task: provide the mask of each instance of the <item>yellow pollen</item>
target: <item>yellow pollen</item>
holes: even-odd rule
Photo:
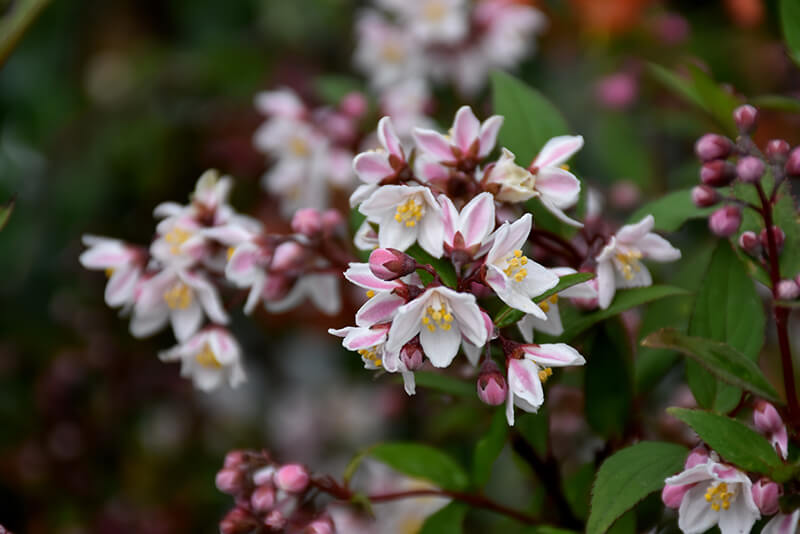
[[[163,297],[168,306],[172,309],[186,309],[191,304],[193,296],[192,291],[188,286],[181,282],[178,282],[164,293]]]
[[[366,293],[367,298],[372,298],[376,295],[375,291],[370,289],[371,290],[367,290]]]
[[[527,275],[527,271],[523,266],[528,263],[528,258],[524,256],[521,250],[518,249],[512,252],[514,253],[506,259],[507,266],[504,270],[504,273],[509,277],[513,278],[515,281],[520,282],[525,279]]]
[[[170,252],[175,255],[180,254],[180,246],[190,238],[192,234],[184,229],[176,227],[164,236],[164,240],[171,245]]]
[[[426,326],[429,331],[434,332],[437,327],[445,331],[447,331],[451,329],[454,318],[450,312],[445,307],[440,305],[439,309],[432,306],[427,306],[426,315],[421,318],[421,323]]]
[[[734,494],[734,493],[728,491],[728,487],[725,481],[710,485],[705,494],[705,500],[709,503],[712,510],[716,511],[720,511],[720,509],[728,510],[730,507],[730,501]]]
[[[542,311],[546,313],[549,312],[550,308],[550,305],[547,300],[540,302],[539,305],[539,306]]]
[[[295,156],[302,157],[308,156],[310,152],[309,147],[305,140],[301,138],[297,137],[293,137],[290,141],[289,146],[290,150]]]
[[[538,374],[541,382],[543,383],[547,381],[549,377],[553,374],[552,368],[549,368],[549,367],[544,369],[540,370]]]
[[[378,354],[378,346],[374,346],[366,349],[361,349],[357,351],[365,362],[370,362],[377,367],[379,367],[383,364]]]
[[[229,262],[235,252],[235,248],[233,247],[229,247],[227,251],[227,259]]]
[[[628,280],[632,280],[635,276],[635,273],[641,272],[641,266],[639,261],[642,257],[641,251],[632,249],[625,252],[618,252],[615,257],[620,264],[623,276]]]
[[[116,269],[110,268],[106,268],[105,271],[106,276],[109,278],[114,274],[115,270]]]
[[[421,219],[424,213],[424,209],[422,204],[417,202],[416,197],[412,196],[406,200],[403,204],[398,205],[394,219],[408,227],[414,227]]]
[[[558,301],[558,296],[557,294],[553,294],[553,295],[548,298],[550,299],[548,299],[551,304],[556,304]]]
[[[218,369],[222,368],[222,364],[217,360],[216,356],[208,344],[205,344],[202,351],[195,356],[196,361],[201,365],[205,367],[214,369]]]
[[[559,167],[564,170],[569,171],[570,167],[569,164],[565,164],[567,163],[560,165]]]

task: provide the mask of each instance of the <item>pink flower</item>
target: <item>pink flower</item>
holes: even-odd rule
[[[786,459],[788,454],[788,437],[786,427],[782,419],[773,405],[764,401],[758,401],[753,414],[754,424],[757,430],[766,436],[771,442],[773,446],[783,459]]]
[[[364,184],[358,187],[350,199],[351,206],[356,206],[369,197],[378,187],[379,182],[395,177],[407,167],[405,153],[393,126],[392,121],[389,117],[383,117],[378,124],[378,138],[382,148],[358,154],[353,161],[353,169]]]
[[[89,248],[81,254],[79,261],[86,269],[105,270],[109,277],[105,292],[105,302],[112,307],[123,306],[134,303],[134,291],[142,276],[144,256],[144,251],[118,240],[88,235],[84,235],[82,241]]]
[[[470,257],[478,257],[487,250],[481,251],[481,247],[494,228],[495,224],[495,210],[494,199],[490,193],[481,193],[472,199],[459,213],[450,199],[445,195],[439,195],[439,201],[442,207],[442,217],[444,228],[444,249],[450,256],[455,251],[462,251]]]
[[[209,327],[190,337],[187,341],[159,354],[161,361],[181,361],[181,375],[192,379],[196,387],[204,391],[210,391],[215,389],[226,382],[232,387],[236,387],[246,379],[241,363],[241,349],[233,336],[225,329],[217,327]]]
[[[481,160],[487,156],[495,146],[496,138],[503,121],[503,117],[495,115],[481,123],[474,114],[469,106],[462,106],[456,114],[452,129],[452,134],[447,137],[433,130],[416,128],[414,132],[414,138],[419,149],[434,161],[446,164],[454,164],[463,159]]]

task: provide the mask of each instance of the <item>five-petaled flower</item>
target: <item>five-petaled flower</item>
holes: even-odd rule
[[[470,162],[473,166],[486,157],[494,147],[499,130],[503,122],[503,116],[495,115],[481,123],[477,118],[469,106],[462,106],[456,114],[450,136],[443,135],[433,130],[417,128],[414,132],[414,138],[418,147],[425,156],[438,163],[449,166],[454,166],[461,162]]]
[[[231,387],[235,387],[245,380],[245,375],[241,365],[241,349],[233,336],[226,329],[215,326],[204,329],[192,336],[183,343],[159,354],[160,358],[164,361],[181,361],[181,375],[192,379],[196,387],[204,391],[214,390],[226,381]]]

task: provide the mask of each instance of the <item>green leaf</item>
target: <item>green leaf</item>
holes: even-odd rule
[[[504,410],[495,410],[489,430],[477,443],[473,454],[472,479],[474,485],[479,488],[485,486],[491,475],[493,464],[503,449],[505,445],[508,433],[508,426],[505,417]]]
[[[422,478],[430,481],[440,488],[455,491],[464,490],[469,484],[468,476],[462,467],[451,457],[438,449],[422,444],[407,442],[389,442],[376,445],[368,451],[371,456],[400,472],[416,478]]]
[[[476,390],[473,382],[468,382],[445,375],[439,372],[423,371],[414,372],[416,385],[435,390],[452,395],[472,399],[476,398]],[[398,377],[397,381],[402,382],[402,378]]]
[[[539,456],[543,458],[547,456],[549,445],[549,419],[546,407],[542,407],[537,413],[524,413],[517,417],[515,423],[515,428],[534,449]]]
[[[686,100],[700,107],[703,107],[703,102],[697,90],[694,86],[692,82],[655,63],[648,63],[648,70],[652,77],[657,81],[673,92],[681,96]]]
[[[6,226],[10,218],[15,206],[16,200],[16,196],[12,196],[12,197],[9,201],[2,205],[0,205],[0,232]]]
[[[444,258],[435,258],[427,252],[422,249],[418,244],[414,244],[405,252],[416,260],[419,264],[428,264],[434,267],[435,271],[439,276],[444,284],[454,289],[457,284],[457,276],[451,262]],[[431,275],[423,271],[421,273],[423,273],[429,276]]]
[[[580,467],[577,471],[568,476],[563,477],[564,495],[570,506],[574,515],[578,518],[585,521],[588,515],[591,489],[595,474],[595,462],[590,462]]]
[[[11,10],[0,19],[0,66],[2,66],[8,58],[23,36],[49,2],[49,0],[20,0],[12,4]]]
[[[586,532],[590,534],[599,534],[607,531],[617,519],[651,493],[663,488],[665,479],[679,471],[682,467],[688,451],[684,447],[670,443],[656,442],[642,442],[619,451],[610,457],[601,465],[592,489],[591,507]]]
[[[790,57],[800,66],[800,3],[796,0],[780,0],[780,16],[783,33]]]
[[[663,329],[649,336],[643,340],[642,344],[649,347],[666,348],[676,350],[691,357],[711,373],[730,384],[749,391],[774,403],[783,403],[775,389],[767,380],[757,365],[738,351],[727,344],[702,338],[689,336],[672,329]]]
[[[689,335],[725,343],[748,358],[752,366],[758,371],[757,366],[751,362],[756,361],[764,339],[765,317],[761,300],[744,266],[738,259],[727,240],[719,240],[697,296],[688,329]],[[687,364],[687,381],[700,406],[724,413],[729,411],[736,406],[741,396],[740,390],[728,384],[720,384],[693,361]]]
[[[524,166],[530,163],[549,138],[570,133],[567,124],[559,111],[541,94],[517,79],[503,72],[497,71],[491,74],[492,97],[494,112],[505,117],[504,122],[498,137],[498,145],[510,149],[517,157],[518,163]]]
[[[535,303],[540,303],[555,294],[568,288],[592,279],[595,275],[592,273],[574,273],[560,277],[558,284],[551,289],[533,299]],[[494,316],[494,322],[497,328],[501,328],[509,326],[519,321],[526,313],[512,308],[506,305]]]
[[[671,296],[689,294],[686,290],[676,287],[660,285],[618,291],[611,305],[605,310],[599,310],[582,316],[577,320],[566,326],[564,333],[559,338],[562,342],[568,342],[593,325],[627,310],[655,300]]]
[[[749,99],[749,103],[761,109],[768,109],[793,113],[800,113],[800,99],[781,95],[763,95]]]
[[[720,454],[724,460],[744,470],[769,475],[772,471],[782,470],[783,464],[770,444],[765,438],[739,421],[720,415],[709,412],[679,408],[668,408],[668,412],[691,427],[708,446]]]
[[[335,105],[339,104],[343,97],[352,92],[364,92],[363,83],[356,78],[342,75],[327,75],[316,78],[314,82],[315,90],[324,102],[330,105]]]
[[[453,501],[448,504],[427,518],[418,534],[461,534],[463,531],[463,524],[464,518],[469,508],[467,504],[459,501]]]
[[[617,320],[608,322],[600,330],[592,343],[585,367],[585,375],[584,382],[586,419],[592,429],[605,438],[622,437],[631,413],[633,398],[633,389],[629,342],[621,322]]]
[[[627,221],[631,224],[639,221],[649,214],[653,214],[655,222],[654,229],[659,231],[672,232],[676,231],[688,220],[707,217],[713,212],[715,208],[697,208],[691,200],[691,189],[685,189],[670,193],[641,207]]]

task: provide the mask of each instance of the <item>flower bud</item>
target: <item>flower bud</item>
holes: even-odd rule
[[[413,371],[419,369],[423,364],[423,351],[421,346],[418,341],[414,340],[403,346],[400,355],[400,359],[409,371]]]
[[[751,491],[754,502],[764,516],[777,513],[779,506],[779,498],[782,494],[782,488],[776,483],[767,479],[761,479],[752,485]]]
[[[262,468],[254,472],[252,476],[253,482],[256,486],[261,486],[273,483],[272,482],[275,471],[274,467],[270,465]]]
[[[773,139],[768,142],[765,150],[765,154],[770,161],[783,163],[788,155],[791,148],[787,141],[780,139]]]
[[[753,156],[747,156],[739,159],[736,169],[738,176],[743,182],[750,183],[758,182],[761,178],[764,172],[765,167],[761,159]]]
[[[772,234],[775,241],[778,252],[779,254],[781,251],[784,243],[785,237],[785,233],[778,226],[772,226]],[[760,233],[759,236],[762,246],[765,250],[769,250],[768,236],[766,228],[763,228]]]
[[[736,108],[733,113],[733,118],[740,133],[744,134],[748,134],[755,130],[758,117],[758,112],[756,108],[750,105],[743,105]]]
[[[666,507],[676,509],[680,507],[683,498],[691,487],[691,485],[672,485],[666,484],[662,491],[662,501]]]
[[[685,462],[684,467],[685,469],[689,469],[698,465],[703,464],[707,462],[709,457],[708,452],[705,448],[699,447],[691,451]]]
[[[273,487],[269,485],[263,485],[255,489],[252,494],[250,501],[253,511],[257,513],[265,513],[273,508],[275,501],[275,491]]]
[[[719,159],[724,159],[731,153],[732,145],[730,140],[717,134],[708,133],[698,139],[695,145],[695,151],[700,160],[706,162]]]
[[[322,228],[322,217],[319,211],[313,208],[304,208],[298,210],[294,215],[291,222],[291,227],[293,231],[310,237],[319,233]]]
[[[691,194],[693,203],[698,207],[708,207],[717,203],[720,197],[716,190],[709,186],[705,185],[698,185],[693,188]]]
[[[304,466],[297,464],[287,464],[278,469],[274,476],[274,482],[278,488],[291,493],[299,493],[305,490],[308,486],[310,478],[308,471]]]
[[[276,531],[282,532],[288,521],[286,517],[278,510],[272,510],[267,516],[264,520],[264,525]]]
[[[271,266],[273,271],[288,270],[298,267],[302,264],[305,256],[305,250],[303,246],[293,241],[287,241],[277,246],[274,252]]]
[[[763,400],[758,400],[755,405],[755,409],[753,413],[753,419],[756,429],[763,434],[770,434],[779,432],[785,427],[782,419],[773,405]]]
[[[738,229],[741,223],[741,212],[739,208],[735,206],[728,205],[717,210],[709,217],[709,227],[714,234],[721,237],[728,237],[734,234]]]
[[[250,513],[242,508],[238,507],[229,511],[219,524],[219,529],[221,534],[244,534],[250,532],[257,527],[257,523]]]
[[[736,169],[732,163],[722,160],[715,160],[704,163],[700,172],[700,177],[703,184],[713,187],[722,187],[731,183],[736,176]]]
[[[399,250],[390,248],[378,248],[371,253],[369,257],[369,263],[370,269],[375,276],[383,280],[390,281],[412,273],[416,268],[416,261],[410,256]]]
[[[779,299],[786,300],[794,300],[800,297],[800,287],[795,280],[789,279],[779,281],[776,292]]]
[[[340,103],[340,109],[349,116],[356,118],[360,117],[368,110],[368,103],[364,94],[357,91],[353,91],[344,96]]]
[[[233,469],[237,468],[245,461],[246,457],[244,452],[240,450],[232,450],[227,453],[224,460],[224,467]]]
[[[305,529],[304,533],[309,534],[335,534],[335,529],[332,520],[326,516],[321,517],[316,519],[309,524]]]
[[[331,232],[344,223],[344,219],[341,214],[338,210],[330,209],[332,210],[326,210],[322,215],[322,225],[325,230]]]
[[[800,176],[800,147],[796,147],[796,148],[792,150],[785,165],[785,170],[787,175],[792,176]]]
[[[744,250],[749,253],[755,253],[759,246],[759,241],[758,237],[754,232],[750,231],[744,231],[740,236],[738,242],[740,247]]]
[[[218,472],[215,479],[215,483],[218,490],[229,495],[234,495],[238,493],[243,489],[244,483],[244,476],[239,469],[224,468]]]
[[[505,401],[507,393],[507,385],[505,379],[497,365],[491,360],[486,360],[483,364],[477,382],[477,393],[480,400],[489,405],[496,406],[501,404]]]

